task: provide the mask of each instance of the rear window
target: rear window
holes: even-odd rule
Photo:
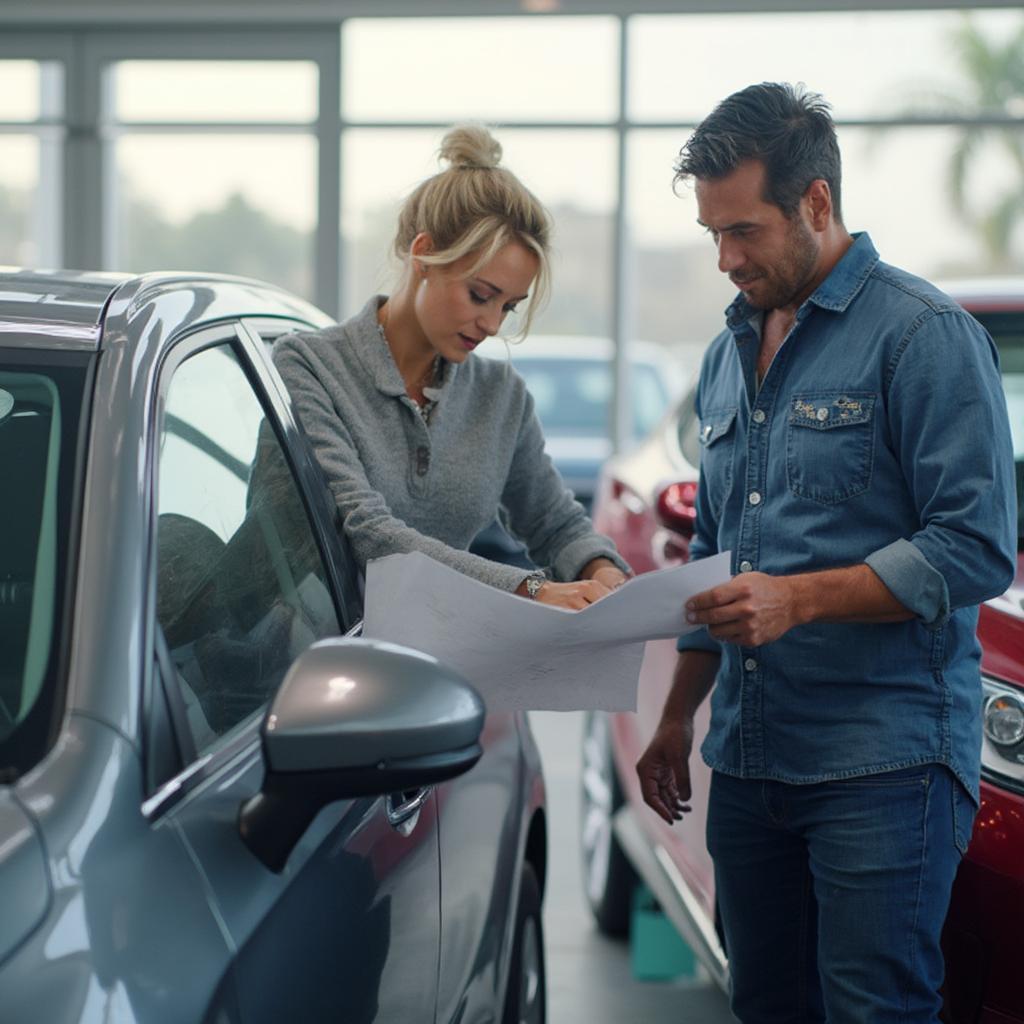
[[[55,724],[62,631],[64,625],[77,445],[86,363],[78,354],[55,353],[40,360],[40,354],[0,349],[0,479],[6,483],[0,491],[0,777],[12,777],[29,767],[45,752]]]
[[[1018,510],[1018,550],[1024,550],[1024,312],[985,312],[973,314],[991,334],[999,350],[1003,387],[1006,398],[1013,444],[1016,475]]]
[[[534,399],[537,413],[546,434],[554,436],[610,437],[610,426],[613,367],[608,361],[596,359],[531,359],[517,355],[512,363],[523,377]],[[667,407],[669,396],[663,380],[653,365],[634,363],[631,368],[632,439],[642,438],[655,426]]]

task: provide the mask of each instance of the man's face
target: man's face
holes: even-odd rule
[[[697,179],[695,188],[699,223],[708,229],[718,249],[718,265],[754,308],[768,310],[798,305],[814,289],[821,244],[811,226],[803,203],[791,220],[778,207],[764,200],[764,167],[760,161],[750,160],[740,164],[731,174],[719,179]]]

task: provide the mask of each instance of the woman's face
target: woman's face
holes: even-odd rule
[[[463,362],[479,343],[498,332],[506,315],[525,299],[538,270],[538,257],[520,243],[509,243],[473,274],[466,276],[477,258],[473,253],[447,266],[425,266],[414,261],[412,271],[416,278],[414,306],[420,327],[429,343],[440,356],[454,363]]]

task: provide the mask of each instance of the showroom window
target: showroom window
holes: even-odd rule
[[[64,135],[63,110],[63,66],[58,61],[7,59],[0,55],[0,263],[39,267],[56,267],[61,263],[60,230],[60,161]]]
[[[385,288],[397,269],[388,253],[402,199],[424,178],[438,170],[437,151],[446,126],[455,121],[479,119],[496,126],[504,162],[551,210],[556,222],[553,268],[556,285],[548,308],[534,321],[537,333],[613,335],[614,212],[617,202],[617,146],[619,21],[612,17],[556,18],[352,19],[342,28],[343,195],[343,314],[355,313],[371,292]],[[496,72],[494,39],[501,39],[501,66]]]
[[[692,188],[672,188],[673,162],[692,128],[721,98],[751,82],[781,78],[806,83],[832,102],[844,155],[843,207],[848,228],[869,230],[884,259],[931,278],[1024,273],[1024,94],[1016,70],[1024,60],[1024,15],[1019,8],[728,13],[611,14],[428,17],[386,16],[398,5],[382,2],[371,14],[311,26],[181,27],[160,34],[117,26],[52,33],[64,41],[66,60],[46,54],[48,34],[0,36],[0,205],[0,241],[6,261],[125,269],[190,268],[235,272],[278,281],[339,317],[355,312],[372,292],[389,289],[396,269],[388,254],[399,202],[436,167],[436,150],[447,124],[470,117],[496,125],[507,163],[555,214],[554,291],[535,331],[614,338],[618,381],[625,381],[626,348],[634,338],[659,342],[690,369],[722,320],[733,289],[717,269],[712,242],[698,229]],[[629,436],[625,399],[612,416],[621,443]]]
[[[838,126],[843,160],[842,207],[849,230],[868,230],[885,260],[932,279],[1024,272],[1024,204],[1014,201],[1024,187],[1024,96],[1016,69],[1024,58],[1024,16],[1019,9],[963,12],[955,10],[673,15],[632,17],[629,34],[629,120],[631,124],[627,196],[630,227],[630,273],[636,284],[635,306],[640,335],[683,344],[706,341],[723,325],[722,312],[733,291],[715,266],[712,244],[698,227],[692,189],[684,185],[671,195],[671,165],[689,130],[724,97],[752,82],[774,80],[801,81],[830,100]],[[700,75],[686,76],[687,67],[701,67]]]
[[[211,61],[127,60],[110,65],[104,90],[104,126],[108,144],[109,231],[107,263],[137,271],[184,268],[237,274],[272,281],[307,298],[313,298],[313,240],[317,209],[316,139],[311,129],[317,118],[318,85],[316,64],[302,61]]]

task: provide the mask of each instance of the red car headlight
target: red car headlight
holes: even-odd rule
[[[982,765],[984,772],[999,776],[1004,780],[1012,780],[1013,788],[1024,788],[1024,693],[1017,688],[983,677],[984,702],[982,714],[983,734]]]

